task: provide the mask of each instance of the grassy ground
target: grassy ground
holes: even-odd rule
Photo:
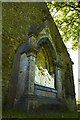
[[[79,112],[75,112],[61,113],[53,113],[49,114],[51,113],[47,114],[29,114],[17,112],[8,110],[7,110],[3,112],[3,118],[2,116],[3,120],[5,118],[80,118],[80,112],[78,113]]]

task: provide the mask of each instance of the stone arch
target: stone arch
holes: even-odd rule
[[[55,62],[57,58],[56,57],[56,53],[53,46],[52,45],[51,41],[46,37],[44,37],[40,39],[37,44],[37,49],[38,51],[36,57],[36,65],[39,67],[37,68],[42,67],[44,68],[42,69],[47,69],[49,74],[51,75],[55,75],[54,76],[55,82],[54,80],[55,84],[54,82],[55,85],[54,85],[56,89],[56,67]]]
[[[49,70],[50,73],[53,65],[54,65],[54,62],[56,61],[57,58],[56,58],[56,53],[53,46],[52,45],[50,41],[47,37],[42,38],[39,41],[37,45],[37,50],[39,51],[37,53],[40,51],[40,49],[42,49],[43,53],[44,54],[45,60],[48,59],[48,63],[51,64],[52,66],[49,66],[49,68],[46,67]],[[49,57],[47,58],[47,57]],[[47,62],[45,61],[45,62]],[[46,63],[47,64],[47,63]],[[47,65],[46,65],[47,66]],[[51,68],[50,67],[51,67]]]

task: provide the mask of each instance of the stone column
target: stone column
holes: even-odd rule
[[[61,71],[62,73],[61,68],[57,67],[56,69],[57,69],[56,82],[56,87],[58,91],[58,95],[57,93],[58,98],[62,98],[62,84]]]
[[[35,42],[36,40],[33,36],[29,38],[28,37],[28,41],[25,49],[25,45],[24,47],[25,51],[24,49],[20,54],[20,60],[18,66],[19,66],[19,70],[17,71],[18,79],[17,81],[19,81],[15,84],[18,84],[15,86],[17,86],[15,99],[14,100],[14,109],[16,109],[20,111],[28,111],[33,108],[34,98],[34,88],[35,72],[35,64],[36,50],[36,46]]]
[[[35,56],[31,55],[29,56],[28,57],[28,72],[27,70],[28,74],[28,94],[33,94],[34,92],[34,84],[35,80],[34,82],[35,78]]]
[[[29,38],[28,42],[29,48],[26,52],[26,53],[28,60],[28,66],[26,79],[27,83],[24,85],[26,85],[25,88],[26,88],[27,85],[27,89],[25,89],[25,95],[26,93],[27,95],[27,112],[32,111],[30,110],[34,110],[35,103],[34,105],[35,101],[34,98],[35,100],[34,94],[34,90],[35,76],[35,66],[36,52],[37,52],[36,47],[36,38],[34,38],[33,36]]]

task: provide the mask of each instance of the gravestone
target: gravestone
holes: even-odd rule
[[[10,82],[9,81],[8,106],[12,109],[25,112],[42,112],[40,113],[49,112],[62,111],[69,110],[74,111],[76,108],[75,98],[74,81],[73,76],[72,65],[73,63],[67,50],[63,42],[59,32],[56,25],[53,20],[49,12],[45,3],[4,3],[3,6],[4,10],[3,15],[4,20],[6,19],[7,21],[11,20],[13,22],[7,23],[5,20],[4,23],[3,28],[7,30],[6,25],[8,25],[8,29],[12,30],[6,34],[10,37],[14,36],[13,37],[14,41],[16,41],[16,37],[17,35],[20,40],[16,45],[16,52],[13,48],[14,53],[13,51],[14,58],[13,62],[11,60],[11,65],[13,64],[13,67],[11,67],[12,71],[12,74]],[[23,34],[26,30],[27,38],[26,36],[22,37]],[[17,34],[13,34],[16,30]],[[18,24],[16,29],[16,23],[15,22]],[[12,15],[11,19],[9,16]],[[4,33],[5,35],[5,31],[4,29]],[[13,17],[16,16],[16,18]],[[9,27],[10,25],[11,29]],[[16,14],[15,12],[16,9]]]

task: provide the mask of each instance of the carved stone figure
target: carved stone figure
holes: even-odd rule
[[[54,75],[53,77],[49,74],[47,69],[43,69],[43,67],[42,66],[38,68],[36,64],[35,66],[35,83],[38,84],[52,88],[54,88]]]

